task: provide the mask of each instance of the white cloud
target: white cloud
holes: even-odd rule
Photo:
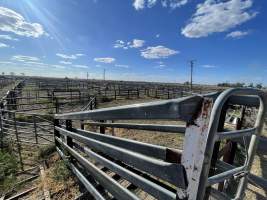
[[[85,65],[81,65],[77,64],[75,65],[73,65],[73,67],[80,68],[85,68],[83,69],[88,68],[89,68],[89,67]]]
[[[157,0],[147,0],[147,7],[150,8],[154,6],[157,2]]]
[[[0,48],[6,48],[10,46],[6,44],[0,42]]]
[[[56,55],[61,58],[68,59],[77,59],[77,56],[75,55],[69,55],[58,53]]]
[[[69,65],[73,63],[69,61],[59,61],[59,63]]]
[[[85,54],[80,53],[76,54],[75,55],[79,57],[84,56],[85,56]]]
[[[13,10],[4,7],[0,7],[0,31],[11,32],[21,36],[32,37],[37,38],[41,36],[46,34],[41,24],[37,23],[33,23],[27,22],[23,16]]]
[[[129,47],[134,48],[138,48],[143,47],[143,46],[145,42],[144,40],[135,39],[132,41],[132,45]]]
[[[11,37],[13,36],[7,35],[0,35],[0,39],[7,40],[18,41],[18,39],[16,38]]]
[[[79,58],[77,57],[85,56],[85,54],[80,53],[69,55],[64,54],[60,53],[57,53],[56,55],[61,58],[68,59],[74,59],[72,60]]]
[[[11,60],[22,62],[35,62],[41,60],[39,58],[30,56],[19,55],[15,55],[13,56],[12,56]]]
[[[158,34],[154,37],[159,38],[160,36],[160,34]]]
[[[115,67],[124,68],[129,68],[129,66],[128,65],[116,64]]]
[[[232,32],[227,34],[226,37],[236,38],[237,39],[241,38],[249,34],[249,31],[234,31]]]
[[[123,48],[125,45],[124,41],[120,40],[117,40],[114,45],[114,48]]]
[[[142,56],[147,59],[155,59],[166,58],[168,57],[179,53],[179,51],[173,50],[163,46],[156,46],[154,47],[147,47],[146,49],[142,50],[141,51],[141,56]]]
[[[15,64],[13,62],[7,61],[0,61],[0,64]]]
[[[170,8],[174,9],[182,6],[188,3],[188,0],[170,0],[169,3]]]
[[[235,27],[251,19],[257,15],[257,12],[247,11],[253,4],[252,0],[235,0],[223,1],[207,0],[203,3],[197,5],[197,10],[193,15],[189,23],[183,28],[182,27],[181,33],[185,36],[191,38],[196,38],[205,37],[213,33],[219,32],[223,32]]]
[[[217,66],[208,64],[204,65],[201,66],[204,68],[217,68]]]
[[[134,0],[133,6],[134,6],[136,10],[139,10],[144,8],[145,7],[144,3],[145,5],[145,0]]]
[[[115,62],[116,59],[114,58],[108,57],[104,57],[102,58],[94,58],[94,61],[104,63],[111,63]]]
[[[169,8],[174,9],[182,6],[188,3],[188,0],[134,0],[134,1],[133,5],[136,10],[141,10],[145,8],[146,7],[151,8],[156,5],[157,2],[161,2],[161,5],[164,7],[171,7]]]
[[[145,41],[143,40],[138,39],[134,39],[131,41],[125,42],[121,40],[117,40],[114,45],[113,47],[116,48],[121,48],[125,49],[134,48],[140,48],[144,46]]]

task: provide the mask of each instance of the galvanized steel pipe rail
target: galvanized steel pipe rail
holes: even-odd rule
[[[58,151],[63,157],[66,153],[69,158],[68,162],[74,172],[93,196],[103,199],[100,192],[89,182],[77,167],[77,162],[98,182],[117,199],[125,199],[128,192],[109,179],[108,175],[95,166],[93,160],[99,163],[136,186],[141,190],[157,199],[196,199],[201,200],[211,195],[219,199],[231,199],[225,193],[213,188],[206,190],[210,186],[239,175],[241,179],[236,197],[241,199],[248,182],[267,188],[266,181],[249,173],[257,144],[258,137],[262,127],[263,117],[266,106],[266,100],[263,92],[255,89],[229,89],[223,92],[204,95],[197,95],[176,99],[108,108],[55,115],[55,138]],[[84,120],[84,124],[102,127],[123,128],[142,130],[180,133],[184,134],[184,146],[183,151],[117,137],[79,129],[72,127],[72,120]],[[215,142],[234,139],[242,137],[251,137],[247,160],[241,167],[224,167],[221,173],[210,175],[211,163],[216,163],[216,167],[223,165],[224,161],[212,160],[212,156],[214,152]],[[218,131],[220,121],[222,108],[232,105],[238,105],[254,107],[258,109],[257,119],[254,127],[235,131],[225,132]],[[186,126],[123,123],[89,122],[85,120],[99,121],[104,120],[181,120],[186,122]],[[152,179],[147,179],[139,174],[150,174]],[[135,167],[135,173],[129,172],[127,167]],[[122,162],[124,166],[119,166],[114,160]],[[163,182],[159,184],[153,178],[159,179]],[[128,196],[129,199],[136,199],[136,196]],[[61,120],[65,122],[66,126],[61,126]],[[85,153],[91,159],[81,156]],[[168,191],[168,185],[174,189]],[[176,193],[172,193],[175,188]],[[232,165],[226,163],[226,166]]]

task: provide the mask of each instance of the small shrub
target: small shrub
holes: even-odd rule
[[[2,194],[12,187],[15,183],[16,179],[15,174],[17,172],[18,168],[17,161],[15,158],[15,156],[9,153],[2,151],[0,151],[0,192],[1,190],[0,194]]]
[[[50,146],[46,146],[39,149],[38,154],[38,159],[48,159],[46,158],[50,157],[50,155],[56,151],[56,149],[55,145],[48,145]]]
[[[33,122],[32,116],[31,115],[17,114],[16,115],[16,119],[17,121],[28,122]]]
[[[107,102],[111,102],[113,99],[106,96],[102,96],[101,98],[100,96],[100,102],[104,103]]]
[[[66,181],[68,180],[70,175],[71,175],[70,171],[66,165],[63,160],[59,160],[55,165],[55,166],[52,172],[53,179],[57,181]]]

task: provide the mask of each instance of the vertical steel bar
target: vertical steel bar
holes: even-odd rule
[[[105,127],[104,126],[100,126],[100,132],[101,134],[105,134]],[[100,120],[100,122],[106,122],[104,120]]]
[[[214,175],[215,173],[216,167],[216,163],[218,159],[218,155],[220,148],[220,143],[218,140],[214,145],[213,152],[211,160],[209,175],[209,177]],[[222,132],[224,129],[224,125],[226,116],[227,108],[228,108],[227,103],[225,103],[221,111],[221,112],[218,125],[217,132]],[[209,186],[206,190],[205,194],[204,199],[208,200],[210,197],[211,186],[210,188]]]
[[[66,128],[68,131],[72,131],[72,121],[70,120],[66,120]],[[68,147],[69,145],[72,149],[73,145],[73,139],[67,136],[67,141]]]
[[[5,148],[4,147],[3,141],[4,137],[3,124],[3,119],[2,112],[1,110],[0,117],[0,122],[1,136],[0,135],[1,142],[0,140],[1,144],[1,149]]]
[[[60,138],[60,134],[58,130],[57,131],[55,127],[60,127],[59,120],[58,119],[54,119],[54,137],[56,137]],[[55,143],[55,146],[60,147],[60,146],[59,142],[55,139],[54,138]]]
[[[16,116],[16,112],[14,112],[13,115],[14,126],[16,138],[17,148],[19,156],[19,160],[21,167],[22,172],[24,169],[22,158],[21,151],[21,147],[19,138],[18,133],[17,127]]]
[[[37,130],[36,117],[35,115],[31,116],[33,117],[34,128],[35,140],[36,144],[38,144],[38,137]]]
[[[264,102],[262,97],[258,99],[260,100],[260,106],[258,110],[258,114],[257,117],[254,128],[255,127],[257,128],[255,132],[251,137],[251,138],[248,150],[248,156],[246,160],[247,164],[245,170],[250,171],[253,161],[254,155],[255,155],[258,142],[260,134],[261,133],[264,121],[264,117],[266,110],[267,102]],[[237,194],[235,198],[237,199],[241,199],[244,197],[245,191],[247,187],[248,180],[247,176],[241,178],[238,187]]]

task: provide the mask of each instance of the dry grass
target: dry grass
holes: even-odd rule
[[[78,184],[77,186],[77,181],[74,176],[71,176],[70,172],[69,175],[63,179],[56,179],[55,177],[55,173],[56,169],[61,161],[59,156],[56,152],[50,158],[47,163],[49,166],[49,168],[45,170],[46,175],[45,178],[44,182],[48,188],[46,188],[50,191],[51,197],[51,199],[56,199],[54,200],[60,199],[69,200],[73,199],[79,195],[80,194]],[[39,181],[39,183],[38,190],[30,197],[33,199],[38,199],[38,196],[43,193],[43,186],[42,181]]]

